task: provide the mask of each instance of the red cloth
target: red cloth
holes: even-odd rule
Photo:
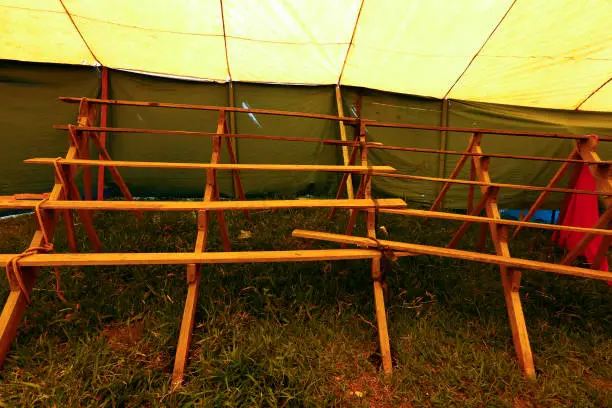
[[[576,194],[572,194],[569,203],[562,225],[592,228],[599,218],[598,199],[596,195]],[[559,245],[571,250],[579,243],[585,233],[581,232],[558,231],[554,238]],[[596,183],[594,178],[586,166],[583,166],[574,189],[596,191]],[[580,255],[585,256],[588,262],[592,262],[596,255],[603,237],[598,235],[594,238]],[[608,261],[606,256],[600,266],[600,270],[608,271]]]

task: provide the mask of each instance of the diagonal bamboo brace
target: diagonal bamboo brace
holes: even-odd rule
[[[430,206],[430,211],[435,211],[441,204],[444,199],[445,195],[452,185],[451,183],[447,182],[442,187],[438,195],[435,199],[431,207]],[[464,165],[470,156],[466,155],[462,155],[450,175],[448,179],[455,179],[459,174]],[[480,144],[482,136],[480,133],[474,133],[469,139],[467,148],[466,153],[472,152],[472,149],[475,144]]]

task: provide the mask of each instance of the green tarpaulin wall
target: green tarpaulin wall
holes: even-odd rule
[[[37,156],[54,157],[64,154],[67,148],[67,134],[51,129],[54,124],[75,123],[77,106],[56,101],[58,96],[98,96],[100,87],[100,71],[91,67],[84,67],[0,61],[0,195],[27,192],[48,192],[53,180],[51,168],[21,163],[24,159]],[[612,114],[538,109],[458,101],[448,101],[447,126],[564,132],[579,134],[591,133],[612,136]],[[229,105],[229,85],[186,81],[111,70],[109,77],[110,97],[116,99],[219,105]],[[359,109],[363,118],[389,122],[435,125],[442,125],[442,101],[357,88],[342,87],[345,116],[354,116]],[[212,140],[207,137],[165,135],[111,134],[108,141],[110,153],[116,160],[141,160],[209,162]],[[332,86],[292,86],[233,83],[235,106],[330,114],[337,114],[334,90]],[[245,163],[342,164],[340,148],[309,143],[240,139],[236,145],[239,162]],[[114,107],[109,112],[110,126],[210,131],[215,132],[217,113],[154,108]],[[286,195],[305,194],[332,195],[337,187],[340,176],[331,173],[271,172],[241,172],[247,195],[275,194]],[[121,169],[122,174],[135,195],[201,197],[205,180],[204,172],[192,170],[161,170]],[[338,124],[331,121],[263,115],[236,114],[237,132],[339,139]],[[370,154],[371,164],[393,165],[401,173],[431,176],[449,175],[459,157],[371,149]],[[368,127],[368,139],[393,145],[455,150],[465,150],[469,134],[449,132],[444,140],[442,132]],[[486,134],[482,143],[484,152],[566,157],[572,148],[572,141]],[[559,167],[558,163],[495,158],[491,160],[491,179],[500,182],[545,185]],[[410,201],[431,202],[440,188],[439,184],[376,177],[374,187],[378,194],[405,197]],[[500,205],[507,207],[524,207],[532,204],[536,194],[504,189],[500,195]],[[450,191],[445,204],[449,207],[465,208],[466,186],[455,186]],[[222,194],[232,194],[232,182],[228,172],[219,173]],[[597,150],[603,160],[612,158],[612,143],[601,143]],[[547,203],[554,208],[561,198],[558,194]],[[468,178],[469,165],[460,177]],[[230,161],[224,152],[222,162]],[[354,128],[347,127],[349,138]]]

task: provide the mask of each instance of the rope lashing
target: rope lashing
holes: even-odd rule
[[[19,261],[29,256],[42,253],[55,253],[53,245],[50,240],[48,232],[46,231],[41,209],[41,205],[49,200],[49,195],[43,195],[43,199],[36,204],[34,211],[39,229],[42,235],[42,246],[30,247],[23,252],[10,259],[5,266],[7,278],[12,287],[17,285],[28,303],[30,303],[30,296],[28,290],[25,285],[20,268]],[[56,293],[59,299],[63,302],[67,302],[61,290],[61,286],[59,268],[54,266],[55,277],[56,281]]]
[[[379,276],[374,276],[374,279],[380,281],[385,281],[387,273],[391,271],[392,266],[392,262],[396,262],[398,258],[395,254],[394,249],[387,245],[381,243],[378,239],[374,237],[368,238],[375,244],[376,248],[380,251],[382,256],[380,268],[381,272]],[[374,220],[375,228],[378,224],[379,214],[379,207],[377,202],[375,202],[374,213],[375,211],[375,222]]]
[[[376,238],[374,238],[370,237],[369,240],[372,241],[375,245],[376,249],[380,251],[383,258],[385,258],[389,260],[390,261],[395,261],[399,258],[395,255],[395,250],[391,247],[388,245],[383,244]]]

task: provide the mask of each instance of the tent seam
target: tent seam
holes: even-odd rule
[[[59,0],[60,3],[62,7],[67,15],[73,26],[79,35],[84,44],[90,53],[91,55],[98,64],[103,65],[93,52],[89,45],[80,31],[72,17],[72,16],[66,7],[63,2],[63,0]]]
[[[446,93],[442,99],[448,99],[449,95],[454,88],[467,71],[472,64],[500,26],[516,3],[518,0],[514,0],[506,12],[502,17],[498,23],[491,32],[482,45],[475,54],[470,61],[466,67],[453,84]]]
[[[310,45],[314,44],[319,45],[345,45],[349,43],[345,42],[306,42],[290,41],[268,40],[221,34],[207,33],[185,32],[132,25],[126,24],[84,16],[76,14],[70,14],[74,17],[98,23],[105,24],[130,29],[159,33],[179,35],[201,37],[225,37],[238,40],[264,43],[298,45]],[[63,12],[31,9],[27,9],[31,11],[37,11],[64,14]],[[0,7],[8,7],[0,5]]]
[[[232,77],[229,62],[229,58],[227,44],[226,28],[224,16],[223,0],[220,0],[221,19],[222,23],[223,35],[224,42],[225,56],[226,64],[228,73],[229,81],[230,82],[232,81]]]
[[[609,83],[612,81],[612,77],[611,77],[600,86],[590,93],[582,102],[578,104],[574,110],[578,111],[583,104],[587,102],[590,98],[602,89]]]
[[[341,85],[341,81],[344,71],[348,58],[354,39],[361,14],[365,0],[362,0],[360,6],[359,11],[358,11],[350,41],[348,45],[347,49],[339,77],[338,78],[337,85],[339,86]]]
[[[269,40],[228,35],[224,34],[185,32],[153,28],[126,24],[84,16],[76,14],[71,14],[71,16],[98,23],[111,25],[124,28],[159,33],[179,35],[201,37],[223,37],[244,41],[249,41],[263,43],[297,45],[345,45],[349,43],[345,42],[305,42],[291,41]],[[25,9],[31,11],[36,11],[60,14],[64,14],[64,12],[47,10]],[[4,6],[0,5],[0,8],[4,7],[17,8],[10,6]]]

